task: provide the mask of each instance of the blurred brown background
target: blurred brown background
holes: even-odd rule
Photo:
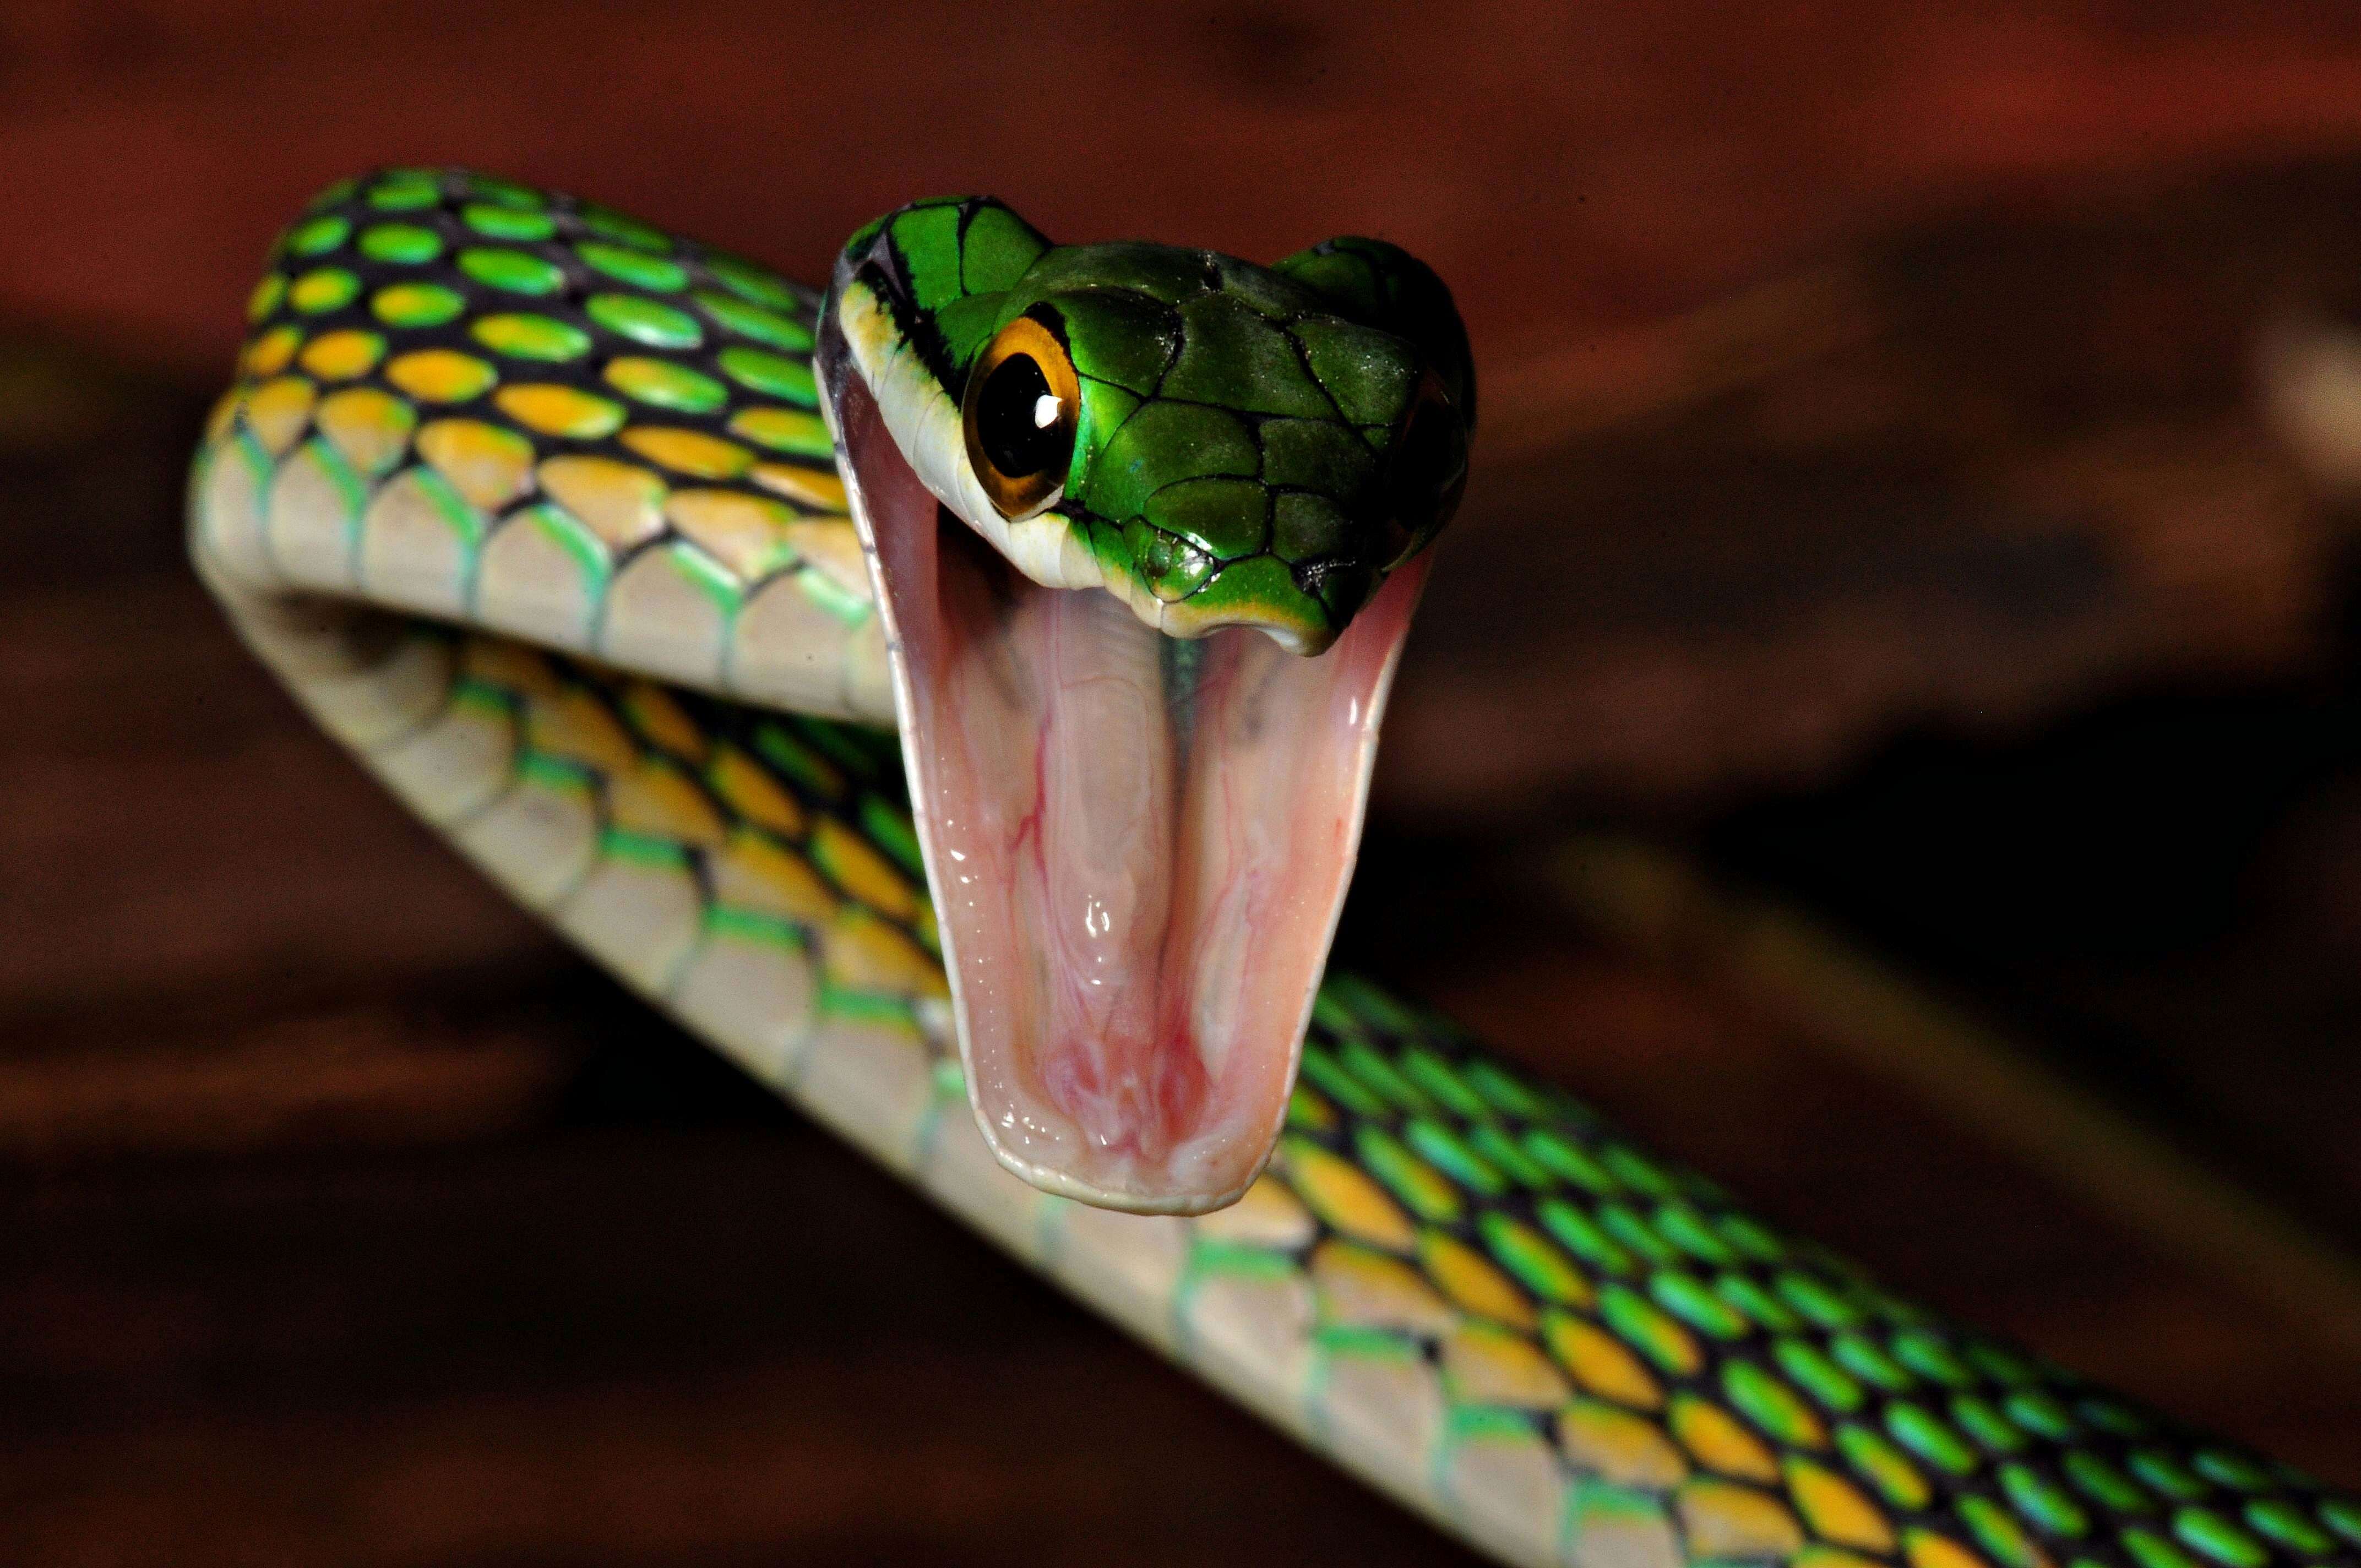
[[[1346,952],[1442,1002],[1656,1140],[1938,1303],[2350,1485],[2361,1485],[2360,729],[2353,543],[2361,464],[2361,32],[2347,5],[1208,6],[354,4],[93,5],[0,3],[0,1561],[52,1564],[1458,1561],[1454,1550],[1051,1297],[630,1002],[464,871],[317,737],[234,648],[179,563],[178,476],[269,236],[313,188],[378,162],[464,162],[580,192],[813,276],[853,225],[918,193],[993,190],[1058,236],[1186,239],[1267,258],[1333,232],[1378,233],[1427,256],[1459,291],[1488,388],[1477,475],[1404,674]]]

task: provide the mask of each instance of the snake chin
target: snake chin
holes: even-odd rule
[[[886,627],[915,820],[924,850],[972,1110],[999,1162],[1035,1186],[1102,1206],[1144,1212],[1201,1212],[1235,1201],[1266,1163],[1284,1119],[1306,1024],[1354,861],[1384,697],[1423,576],[1422,564],[1400,571],[1326,654],[1299,658],[1249,628],[1231,628],[1187,641],[1161,634],[1106,591],[1046,587],[1012,565],[928,483],[824,324],[821,356],[830,413]]]

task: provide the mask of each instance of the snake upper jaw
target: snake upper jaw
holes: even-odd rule
[[[895,382],[892,337],[857,338],[874,323],[834,295],[823,311],[816,367],[884,620],[914,808],[948,970],[971,1104],[996,1158],[1032,1185],[1101,1206],[1145,1212],[1195,1213],[1234,1202],[1262,1169],[1284,1121],[1302,1037],[1355,858],[1385,696],[1425,572],[1423,556],[1396,573],[1326,653],[1301,658],[1248,627],[1184,641],[1161,634],[1107,593],[1043,586],[971,523],[939,411]]]

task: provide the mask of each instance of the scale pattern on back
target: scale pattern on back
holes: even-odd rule
[[[209,433],[228,451],[223,483],[269,483],[270,524],[239,568],[251,581],[335,593],[488,627],[751,700],[849,718],[891,718],[882,628],[818,407],[810,358],[815,295],[744,261],[674,238],[615,213],[475,174],[395,171],[327,191],[282,241],[248,308],[255,325],[236,388]]]
[[[1192,1219],[1120,1216],[1038,1193],[998,1169],[968,1116],[927,897],[891,742],[873,731],[773,713],[607,668],[626,663],[713,693],[748,690],[728,657],[734,628],[781,592],[856,630],[874,624],[828,455],[809,434],[808,294],[611,214],[469,175],[396,173],[330,193],[283,243],[236,385],[214,419],[192,474],[192,551],[249,641],[324,725],[488,872],[686,1025],[1082,1298],[1322,1450],[1504,1557],[1608,1568],[1776,1563],[1822,1568],[2265,1568],[2361,1563],[2361,1501],[2150,1412],[1893,1296],[1840,1259],[1752,1219],[1710,1182],[1669,1164],[1429,1014],[1350,978],[1328,981],[1273,1167],[1234,1209]],[[632,587],[659,572],[724,612],[677,648],[652,630],[684,600]],[[611,466],[587,489],[571,463]]]

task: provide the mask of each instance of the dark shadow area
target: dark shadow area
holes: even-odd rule
[[[1817,789],[1756,799],[1708,824],[1699,839],[1709,861],[1735,879],[1779,891],[1830,916],[1869,947],[1974,999],[2075,1079],[2131,1107],[2198,1154],[2351,1244],[2361,1241],[2361,1167],[2348,1132],[2361,1095],[2360,973],[2361,696],[2347,630],[2327,674],[2298,683],[2126,694],[2007,746],[1920,732],[1889,743],[1861,767]]]

